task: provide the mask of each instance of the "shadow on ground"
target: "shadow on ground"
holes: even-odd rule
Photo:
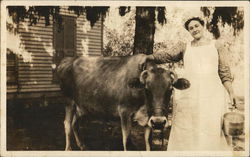
[[[23,100],[15,101],[7,101],[7,150],[64,150],[65,144],[64,123],[63,125],[64,117],[64,103],[63,99],[59,98],[60,99],[47,100],[47,103],[42,102],[41,104],[40,100],[21,101]],[[82,120],[80,124],[80,131],[81,135],[86,135],[81,137],[84,141],[89,150],[123,150],[122,141],[121,131],[120,126],[120,122],[119,118],[115,119],[102,119],[94,117],[89,117],[84,121]],[[130,150],[145,150],[144,131],[143,127],[133,124],[133,128],[132,132],[131,139],[128,146]],[[153,150],[161,150],[161,143],[155,139],[154,142]],[[169,128],[164,132],[166,138],[168,138],[169,132]],[[73,142],[73,150],[79,150],[74,141]],[[164,140],[165,144],[163,150],[166,150],[166,139]]]

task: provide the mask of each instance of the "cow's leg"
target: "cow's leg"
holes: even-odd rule
[[[64,124],[65,128],[66,144],[65,150],[72,150],[71,145],[71,141],[72,127],[72,123],[73,117],[75,113],[75,110],[74,101],[72,100],[66,105],[65,110],[65,117]]]
[[[118,107],[118,111],[121,119],[121,124],[122,134],[122,138],[124,151],[128,150],[127,149],[127,141],[130,134],[131,126],[131,116],[129,112],[124,108],[122,107]]]
[[[86,146],[82,143],[79,135],[79,117],[75,114],[73,118],[72,125],[73,130],[76,142],[78,147],[82,150],[86,150]]]
[[[127,149],[127,141],[130,134],[131,126],[131,119],[129,117],[125,116],[123,117],[121,117],[121,124],[122,132],[122,136],[124,151],[128,150]]]
[[[146,127],[145,130],[144,137],[145,139],[146,151],[150,151],[151,148],[150,147],[149,139],[150,139],[151,132],[151,128],[150,127]]]

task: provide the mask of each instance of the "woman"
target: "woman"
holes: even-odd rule
[[[173,120],[168,147],[168,151],[177,150],[175,151],[208,150],[224,150],[229,148],[226,143],[226,141],[221,130],[221,120],[223,113],[223,108],[228,107],[225,103],[225,97],[229,95],[231,102],[235,104],[235,96],[232,87],[232,79],[229,68],[226,64],[223,56],[226,52],[219,42],[215,42],[204,35],[204,21],[198,17],[194,17],[185,22],[185,27],[194,39],[188,44],[180,43],[168,52],[155,54],[146,56],[146,60],[153,60],[159,63],[176,62],[183,59],[184,63],[184,77],[190,81],[191,87],[176,94],[176,106],[174,106]],[[228,95],[224,91],[226,89]],[[223,84],[225,88],[223,90]]]

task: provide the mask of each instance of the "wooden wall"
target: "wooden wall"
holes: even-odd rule
[[[53,45],[53,21],[49,26],[45,26],[45,20],[41,18],[36,25],[29,26],[27,21],[23,22],[18,25],[18,33],[20,37],[22,46],[24,47],[24,50],[28,52],[32,56],[32,60],[27,62],[19,55],[16,60],[16,64],[13,65],[13,61],[7,60],[7,64],[12,64],[7,66],[7,70],[11,75],[11,69],[14,65],[16,69],[17,84],[7,85],[7,98],[20,97],[25,97],[51,95],[56,95],[60,89],[58,84],[53,82],[53,75],[55,67],[53,59],[55,52]],[[89,23],[83,15],[78,17],[69,11],[65,8],[60,10],[62,15],[73,16],[76,18],[76,53],[79,57],[79,55],[102,55],[103,31],[103,24],[101,19],[96,23],[94,27],[90,27]]]

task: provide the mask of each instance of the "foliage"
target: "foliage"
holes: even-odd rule
[[[131,7],[126,7],[122,6],[120,7],[119,8],[119,12],[120,16],[124,16],[127,14],[125,13],[129,13],[131,9]]]
[[[126,34],[127,33],[124,33],[120,35],[118,33],[116,30],[108,30],[107,33],[107,37],[110,38],[109,42],[105,45],[103,53],[104,56],[124,56],[131,55],[133,52],[133,42],[130,42],[134,40],[130,40]]]
[[[44,17],[46,26],[51,24],[50,21],[50,17],[52,17],[53,21],[54,21],[60,24],[62,23],[62,18],[60,14],[60,8],[62,7],[56,6],[27,6],[29,7],[23,6],[8,6],[7,8],[10,15],[15,23],[18,23],[27,19],[29,20],[30,25],[37,24],[41,17]],[[109,7],[98,7],[84,6],[86,7],[78,6],[69,6],[68,9],[72,11],[79,16],[85,14],[86,14],[86,19],[90,21],[92,27],[93,25],[94,27],[95,22],[99,20],[102,16],[106,17],[105,16],[109,9]]]
[[[234,28],[234,33],[237,33],[238,31],[243,29],[244,25],[244,21],[243,19],[244,15],[244,11],[242,8],[234,7],[201,7],[201,11],[203,12],[206,17],[210,17],[211,21],[209,21],[207,27],[214,35],[217,39],[220,35],[220,32],[218,27],[218,23],[222,23],[223,25],[228,24]],[[36,24],[42,16],[46,21],[45,25],[50,25],[50,17],[51,15],[56,22],[61,23],[62,19],[59,13],[61,8],[58,6],[28,6],[30,7],[22,6],[8,6],[7,8],[10,16],[12,17],[14,22],[17,23],[25,19],[29,19],[30,25]],[[101,16],[105,17],[110,7],[98,7],[84,6],[86,7],[80,6],[69,6],[68,9],[74,11],[75,14],[80,15],[86,14],[86,18],[90,21],[92,27]],[[157,20],[160,24],[164,25],[167,21],[165,14],[166,10],[165,7],[154,7],[157,12]],[[123,16],[131,10],[131,7],[127,7],[121,6],[119,12],[120,15]]]
[[[15,35],[16,35],[18,30],[16,25],[12,23],[7,21],[6,23],[6,27],[7,31]]]
[[[105,18],[107,11],[108,13],[109,7],[95,7],[87,6],[83,7],[79,6],[69,6],[69,10],[73,10],[75,14],[77,14],[79,16],[85,14],[86,14],[86,18],[89,22],[90,20],[91,26],[94,26],[95,22],[96,22],[102,17],[104,17]]]
[[[215,38],[219,38],[220,36],[220,31],[218,25],[220,22],[224,27],[226,23],[227,24],[230,26],[232,26],[234,33],[234,35],[238,32],[243,29],[244,25],[244,10],[241,9],[243,8],[233,7],[214,7],[216,8],[201,7],[201,9],[206,17],[210,17],[211,21],[208,22],[207,27],[209,31],[213,33]]]
[[[18,23],[27,19],[29,20],[30,25],[37,24],[41,17],[44,17],[45,21],[45,25],[50,25],[50,16],[52,16],[54,20],[61,21],[61,16],[59,15],[60,7],[58,6],[31,6],[27,7],[23,6],[9,6],[7,7],[9,15],[12,17],[13,21],[13,22]]]
[[[163,25],[163,24],[167,23],[167,20],[165,16],[166,8],[164,7],[157,7],[156,9],[158,13],[157,18],[158,22]]]
[[[149,7],[155,10],[156,12],[157,10],[157,21],[161,24],[163,25],[164,24],[168,21],[167,20],[165,16],[166,8],[164,7]],[[122,16],[126,15],[125,14],[130,12],[131,8],[132,7],[128,7],[122,6],[119,8],[119,14]],[[136,9],[141,8],[143,7],[136,7]],[[145,8],[144,6],[143,8]]]
[[[135,14],[131,13],[133,14],[130,14],[128,20],[125,21],[122,28],[118,29],[120,30],[116,29],[108,28],[106,25],[104,28],[104,43],[104,48],[103,55],[106,56],[124,56],[131,55],[133,52],[134,37],[135,29]]]

